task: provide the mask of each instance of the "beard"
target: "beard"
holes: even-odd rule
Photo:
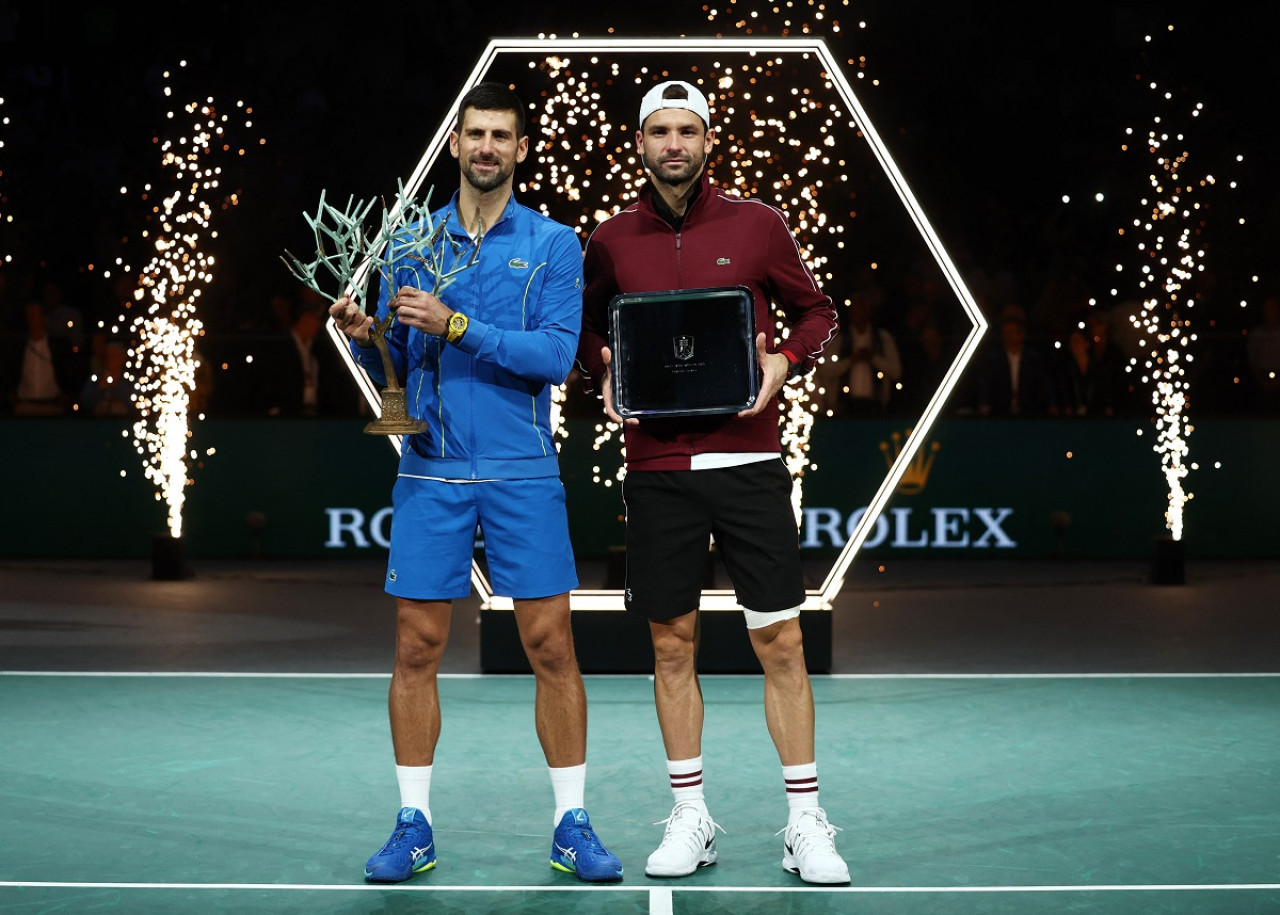
[[[481,173],[475,170],[474,166],[477,160],[471,159],[462,170],[463,174],[470,185],[477,190],[484,192],[493,190],[503,185],[511,176],[513,172],[513,166],[505,167],[501,160],[480,160],[498,166],[490,173]]]
[[[644,164],[655,180],[668,185],[675,186],[686,184],[697,176],[701,171],[706,161],[705,154],[695,153],[686,161],[672,161],[664,163],[653,159],[646,155],[642,157]]]

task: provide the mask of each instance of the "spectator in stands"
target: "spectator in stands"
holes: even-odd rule
[[[38,299],[24,305],[25,332],[12,336],[9,347],[10,351],[0,363],[6,374],[5,385],[6,401],[16,416],[63,415],[68,410],[74,394],[79,392],[80,377],[77,355],[69,338],[53,336],[49,333],[45,308]]]
[[[82,389],[79,401],[81,412],[96,416],[125,416],[134,413],[133,385],[127,376],[127,348],[121,341],[101,338],[101,360]]]
[[[1066,350],[1061,360],[1060,389],[1062,408],[1066,416],[1110,417],[1126,413],[1130,402],[1127,367],[1128,360],[1111,338],[1109,314],[1095,310],[1087,314],[1085,329],[1072,331],[1068,336]]]
[[[873,301],[869,294],[856,291],[849,300],[846,325],[839,336],[842,351],[848,356],[839,363],[845,366],[841,388],[846,413],[854,416],[882,415],[888,411],[890,403],[903,374],[902,365],[894,335],[873,321]]]
[[[354,382],[343,369],[338,351],[323,332],[327,311],[326,304],[308,296],[294,302],[289,330],[270,336],[256,347],[254,378],[256,382],[250,401],[251,409],[272,416],[355,416],[360,393]]]
[[[1039,348],[1028,343],[1024,313],[1018,306],[1010,306],[1003,311],[999,324],[1000,341],[979,364],[975,378],[975,404],[978,414],[986,416],[1036,416],[1059,415],[1059,402],[1048,360]]]

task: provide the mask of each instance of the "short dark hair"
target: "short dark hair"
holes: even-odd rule
[[[513,90],[508,86],[494,82],[483,82],[475,86],[466,93],[459,104],[455,130],[460,130],[465,112],[470,108],[488,111],[511,111],[515,114],[517,139],[525,135],[525,112],[522,102]]]
[[[688,91],[683,85],[673,84],[668,86],[663,90],[662,99],[689,99]]]

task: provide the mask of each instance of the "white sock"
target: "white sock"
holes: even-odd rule
[[[703,767],[702,756],[684,760],[667,760],[667,769],[673,797],[677,804],[683,802],[691,803],[699,807],[705,815],[707,811],[704,796]]]
[[[571,809],[584,807],[586,763],[576,766],[558,768],[548,767],[555,800],[554,826],[558,826],[565,813]]]
[[[782,769],[789,809],[789,824],[794,822],[803,811],[819,807],[818,780],[816,762],[795,766],[783,766]]]
[[[404,766],[396,765],[396,776],[400,792],[401,807],[411,807],[419,809],[430,825],[431,815],[429,807],[429,801],[432,766]]]

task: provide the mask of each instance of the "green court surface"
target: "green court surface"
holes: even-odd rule
[[[764,726],[758,676],[705,677],[707,716],[704,756],[709,806],[721,826],[720,863],[676,882],[648,879],[642,870],[671,806],[649,677],[590,676],[588,808],[598,832],[627,868],[622,884],[592,888],[548,867],[553,798],[532,723],[533,680],[524,676],[455,676],[441,680],[444,726],[431,790],[439,865],[403,885],[376,888],[362,882],[362,862],[387,838],[398,806],[385,712],[387,677],[380,675],[0,674],[0,912],[358,912],[791,913],[1279,912],[1280,897],[1280,675],[816,676],[821,796],[853,876],[850,887],[811,888],[781,869],[781,828],[787,814],[778,762]]]

